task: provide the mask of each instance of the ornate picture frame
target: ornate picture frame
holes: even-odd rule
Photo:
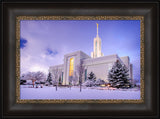
[[[138,117],[142,116],[149,117],[158,117],[158,81],[159,73],[158,75],[159,68],[158,55],[159,51],[158,46],[158,19],[158,2],[154,2],[149,4],[145,3],[144,4],[138,3],[128,3],[124,4],[114,3],[56,3],[47,3],[43,4],[39,3],[36,4],[32,3],[18,3],[20,4],[5,2],[3,5],[3,47],[2,51],[3,55],[3,68],[2,66],[3,74],[3,88],[2,92],[3,102],[3,117],[7,117],[34,116],[41,116],[62,117],[67,116],[86,117],[99,116],[103,117],[118,116],[133,116]],[[59,101],[45,100],[32,100],[28,101],[19,99],[19,84],[18,86],[20,76],[19,75],[20,62],[19,57],[19,26],[19,20],[26,19],[52,19],[54,18],[59,19],[63,18],[60,16],[65,16],[63,19],[97,19],[96,16],[107,19],[137,19],[141,20],[141,87],[141,100],[137,101],[130,100],[126,101],[122,100],[117,101],[113,100],[101,101],[77,101],[71,100],[67,102],[63,100]],[[92,16],[94,17],[87,17]]]

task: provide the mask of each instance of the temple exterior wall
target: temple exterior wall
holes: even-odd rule
[[[53,66],[51,66],[48,71],[52,73],[54,69],[59,68],[57,69],[61,69],[63,77],[63,85],[68,85],[69,83],[69,70],[70,58],[73,58],[74,60],[74,73],[76,76],[76,78],[78,78],[77,69],[78,64],[79,66],[81,59],[83,62],[83,64],[85,68],[86,73],[87,71],[87,76],[91,71],[96,75],[96,79],[101,79],[106,81],[107,83],[108,81],[108,73],[109,71],[112,67],[114,63],[118,60],[122,63],[126,65],[126,66],[129,70],[129,78],[133,80],[132,67],[130,63],[129,58],[128,56],[122,57],[118,57],[118,55],[117,54],[106,56],[96,58],[92,58],[86,54],[81,51],[77,51],[72,53],[64,55],[64,64]],[[86,78],[85,72],[83,76],[83,80],[84,82]]]

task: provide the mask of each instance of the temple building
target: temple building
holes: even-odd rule
[[[101,79],[107,82],[108,82],[108,73],[109,71],[112,67],[114,63],[118,60],[123,64],[129,69],[129,77],[133,82],[132,64],[130,64],[130,60],[128,56],[120,57],[116,54],[105,56],[104,55],[101,51],[101,39],[98,34],[98,23],[97,26],[97,34],[95,38],[94,37],[93,48],[93,52],[91,52],[91,56],[90,56],[85,53],[81,51],[77,51],[64,55],[64,63],[62,64],[49,67],[49,72],[53,75],[57,72],[59,73],[59,77],[60,77],[62,81],[62,85],[69,85],[69,79],[71,75],[75,80],[78,80],[78,71],[77,67],[79,66],[82,61],[83,63],[84,71],[82,79],[83,82],[88,79],[87,78],[89,73],[92,72],[95,74],[96,78],[97,79]],[[78,84],[78,81],[77,82]]]

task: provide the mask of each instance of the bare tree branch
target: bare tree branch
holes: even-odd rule
[[[62,70],[63,69],[61,69],[57,67],[52,70],[52,74],[53,80],[52,79],[53,85],[56,85],[56,90],[57,92],[57,88],[59,83],[59,77],[61,76]]]
[[[83,60],[80,60],[80,63],[77,67],[77,71],[79,78],[80,91],[81,93],[82,87],[82,80],[85,68],[85,66],[83,64]]]

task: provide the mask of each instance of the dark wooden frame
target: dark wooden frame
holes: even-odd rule
[[[96,2],[92,3],[84,2],[80,2],[56,3],[58,2],[50,3],[14,3],[4,2],[0,5],[4,8],[2,10],[3,17],[2,21],[3,25],[3,37],[1,42],[3,43],[2,48],[1,47],[3,58],[1,62],[3,64],[1,68],[3,72],[2,81],[2,117],[9,117],[9,118],[25,116],[30,117],[46,116],[49,117],[97,117],[95,116],[103,117],[151,117],[158,118],[159,116],[158,109],[159,111],[159,97],[158,93],[159,85],[158,86],[159,80],[159,54],[158,28],[157,24],[159,23],[158,16],[159,2],[153,1],[155,2],[143,3],[116,3]],[[17,104],[15,96],[16,96],[16,63],[16,35],[15,31],[16,25],[16,16],[28,16],[26,15],[32,16],[43,15],[47,16],[52,15],[72,15],[70,16],[79,15],[86,15],[90,15],[121,16],[139,16],[144,16],[145,46],[144,58],[145,68],[144,76],[145,82],[145,99],[144,97],[145,102],[141,104],[131,104],[127,103],[123,104],[88,104]]]

